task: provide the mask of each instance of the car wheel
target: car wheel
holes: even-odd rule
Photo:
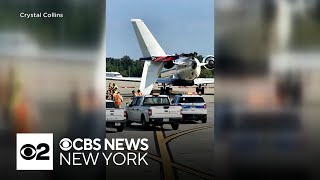
[[[204,116],[202,119],[202,123],[206,123],[207,121],[207,116]]]
[[[144,116],[142,116],[141,119],[141,121],[143,128],[148,128],[149,127],[149,123],[147,123]]]
[[[124,125],[119,126],[121,127],[117,127],[117,132],[122,132],[124,129]]]
[[[186,122],[187,120],[186,116],[182,115],[182,122]]]
[[[179,126],[178,122],[177,124],[171,124],[172,129],[174,130],[178,130]]]
[[[133,122],[129,120],[128,113],[126,113],[126,126],[130,127],[132,123]]]

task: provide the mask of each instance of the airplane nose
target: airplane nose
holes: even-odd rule
[[[194,60],[192,63],[192,69],[196,69],[197,68],[197,64]]]

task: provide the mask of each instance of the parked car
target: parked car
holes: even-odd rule
[[[171,105],[170,98],[166,95],[161,95],[157,96],[151,95],[146,95],[144,96],[139,96],[135,97],[131,103],[126,105],[127,118],[127,122],[128,126],[133,122],[141,123],[143,127],[149,127],[150,124],[155,125],[171,124],[173,130],[177,130],[182,119],[181,110],[183,109],[179,106]]]
[[[206,104],[202,96],[195,94],[190,95],[188,94],[185,94],[181,95],[176,95],[172,101],[173,105],[177,105],[182,107],[182,117],[183,121],[192,120],[198,121],[202,121],[202,123],[206,123],[207,121],[207,113]]]
[[[122,132],[124,128],[126,121],[126,112],[124,108],[115,108],[115,104],[114,103],[112,100],[106,100],[106,127],[109,127],[116,128],[118,132]]]

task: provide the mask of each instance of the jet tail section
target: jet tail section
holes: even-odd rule
[[[141,51],[142,51],[143,57],[160,56],[166,56],[165,52],[163,50],[154,37],[147,27],[141,19],[131,19],[136,36],[138,40]],[[159,76],[162,69],[165,63],[161,62],[145,61],[144,66],[143,72],[140,85],[140,90],[141,90],[143,94],[150,94],[156,81]]]
[[[141,52],[142,50],[143,57],[159,56],[163,56],[167,55],[165,53],[152,34],[144,23],[141,19],[132,19],[131,22],[132,20],[133,27],[140,46]]]

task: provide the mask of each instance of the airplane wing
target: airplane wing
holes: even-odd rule
[[[180,58],[180,56],[178,55],[169,55],[167,56],[161,56],[155,57],[157,56],[149,57],[145,57],[138,59],[141,60],[151,60],[155,62],[164,62],[173,61]]]
[[[174,62],[175,65],[188,65],[190,63],[184,62]]]
[[[162,56],[157,56],[145,57],[138,59],[141,60],[151,60],[155,62],[164,62],[173,61],[178,59],[182,57],[186,58],[190,58],[194,59],[196,57],[197,53],[195,52],[193,53],[184,54],[186,53],[178,54],[177,54]],[[207,64],[208,63],[203,63],[203,66]]]
[[[106,80],[112,80],[123,81],[136,82],[140,82],[141,80],[141,78],[137,77],[106,77]]]
[[[214,78],[198,78],[194,80],[194,84],[196,85],[203,84],[214,84]],[[156,81],[156,83],[173,84],[177,79],[167,78],[159,78]]]
[[[137,77],[106,77],[106,80],[113,80],[120,81],[135,82],[141,82],[141,78]],[[170,84],[174,83],[176,79],[166,78],[157,78],[155,83],[161,83]]]
[[[138,40],[141,51],[142,51],[143,57],[154,57],[152,56],[161,57],[166,56],[166,54],[156,40],[147,27],[141,19],[131,19],[136,36]],[[150,94],[157,79],[160,74],[162,69],[164,65],[164,62],[161,62],[145,61],[140,85],[140,90],[141,90],[143,94]]]
[[[107,80],[114,80],[121,81],[136,82],[140,82],[141,80],[141,78],[137,77],[106,77]],[[194,80],[194,84],[198,85],[201,84],[213,84],[214,82],[214,78],[198,78]],[[168,84],[173,84],[176,80],[177,79],[167,78],[157,78],[155,82],[156,83],[158,83],[163,84],[161,83]]]
[[[214,78],[198,78],[194,80],[194,84],[198,85],[201,84],[213,84],[214,82]]]
[[[177,79],[167,78],[157,78],[156,83],[167,84],[173,84],[176,80]]]

